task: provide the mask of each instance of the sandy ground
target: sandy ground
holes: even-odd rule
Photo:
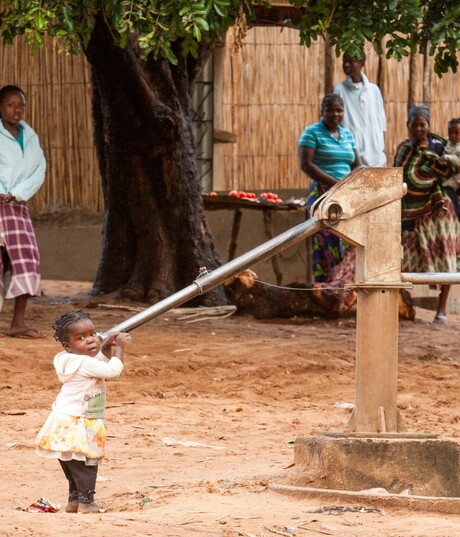
[[[106,330],[134,313],[116,308],[97,308],[87,295],[89,284],[45,281],[43,297],[31,301],[28,312],[34,326],[49,333],[48,338],[37,341],[0,337],[0,456],[3,464],[0,485],[0,532],[3,537],[79,535],[120,536],[214,536],[218,537],[290,535],[383,536],[410,536],[451,537],[460,534],[460,516],[374,504],[375,512],[351,510],[370,505],[312,496],[298,498],[274,492],[266,486],[284,477],[292,463],[295,438],[325,429],[343,431],[349,412],[334,403],[354,401],[354,356],[356,329],[353,315],[339,320],[303,319],[257,321],[250,317],[202,318],[194,323],[170,312],[135,330],[127,352],[126,369],[122,376],[108,385],[107,456],[100,468],[96,500],[108,510],[99,515],[70,515],[63,512],[41,514],[23,510],[40,497],[62,504],[66,503],[66,482],[56,462],[39,459],[33,451],[34,439],[59,389],[51,360],[60,347],[51,336],[51,324],[63,312],[80,308],[89,309],[99,330]],[[437,433],[442,438],[460,439],[460,425],[458,406],[459,380],[458,334],[460,315],[451,315],[448,326],[431,325],[432,312],[418,309],[416,321],[400,321],[400,353],[398,405],[410,430]],[[6,331],[12,303],[6,302],[0,321],[0,331]],[[331,514],[331,505],[345,507],[341,516]]]

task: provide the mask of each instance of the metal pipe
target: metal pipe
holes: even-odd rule
[[[401,281],[405,282],[409,282],[415,284],[436,284],[443,285],[460,284],[460,273],[435,272],[431,273],[401,273]]]
[[[307,220],[223,265],[209,273],[205,269],[192,284],[113,327],[107,331],[98,335],[104,340],[110,332],[117,331],[128,332],[169,310],[184,303],[194,297],[207,292],[248,267],[265,260],[321,230],[322,225],[317,219],[312,217]]]

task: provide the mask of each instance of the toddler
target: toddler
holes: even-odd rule
[[[41,457],[58,459],[69,485],[69,493],[66,513],[96,513],[102,511],[94,500],[98,463],[104,454],[106,433],[103,419],[105,407],[105,380],[118,377],[123,370],[124,350],[129,334],[117,332],[110,333],[103,344],[98,336],[90,315],[80,310],[62,315],[55,323],[53,327],[55,331],[54,338],[61,343],[64,349],[55,356],[54,365],[59,379],[62,383],[61,390],[52,406],[52,410],[36,438],[36,453]]]
[[[460,220],[460,202],[456,191],[460,188],[460,118],[453,118],[448,123],[448,141],[444,149],[443,158],[451,162],[457,166],[459,170],[459,173],[452,177],[450,179],[443,183],[443,189],[452,201],[454,205],[457,216]]]

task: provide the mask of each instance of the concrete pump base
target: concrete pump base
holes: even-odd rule
[[[343,504],[357,504],[361,506],[370,506],[381,509],[389,508],[410,509],[414,511],[421,511],[448,514],[460,515],[460,498],[423,496],[405,496],[393,494],[386,494],[371,492],[358,492],[343,490],[326,489],[311,487],[294,486],[278,483],[270,483],[268,489],[274,492],[286,494],[299,499],[306,498],[310,499],[315,498],[319,502],[324,503],[326,502],[331,503],[335,506]]]
[[[372,437],[333,437],[319,435],[297,437],[294,448],[294,466],[280,483],[270,483],[270,489],[293,494],[311,494],[357,501],[372,497],[372,504],[379,499],[386,505],[412,505],[413,508],[452,513],[460,513],[460,443],[451,440],[394,438]]]

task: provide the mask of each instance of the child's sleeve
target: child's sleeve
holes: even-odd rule
[[[113,356],[110,360],[104,359],[104,360],[96,358],[88,357],[85,358],[80,366],[79,373],[84,376],[103,379],[107,380],[115,378],[119,376],[123,370],[123,362],[117,357]]]
[[[449,153],[444,153],[443,158],[454,164],[458,167],[460,167],[460,153],[456,152],[454,153],[447,154]]]

